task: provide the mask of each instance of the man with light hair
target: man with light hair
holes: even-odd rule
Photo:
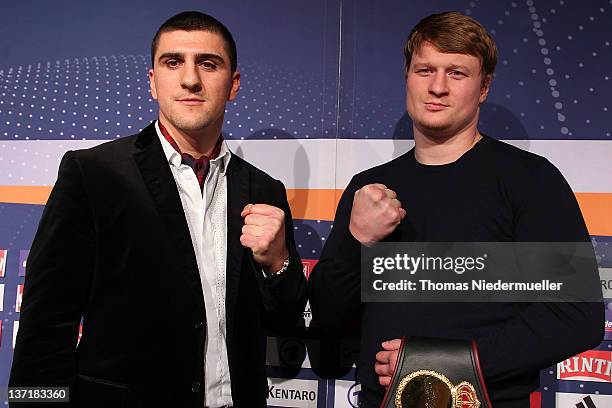
[[[594,303],[361,303],[360,246],[387,242],[588,242],[590,238],[573,193],[559,171],[546,159],[482,134],[477,127],[481,104],[485,102],[490,89],[497,58],[497,46],[482,25],[472,18],[456,12],[446,12],[425,17],[412,29],[405,46],[406,109],[413,122],[415,147],[407,153],[389,162],[355,175],[344,192],[336,213],[333,229],[318,264],[310,276],[309,289],[313,318],[323,332],[343,335],[360,326],[361,344],[357,378],[361,384],[360,407],[379,407],[392,376],[402,336],[417,336],[453,339],[476,340],[488,393],[495,408],[529,407],[529,394],[539,386],[539,370],[599,344],[603,335],[603,306]]]

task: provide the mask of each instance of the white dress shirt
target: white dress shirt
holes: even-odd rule
[[[227,223],[227,185],[226,170],[232,156],[224,140],[221,145],[219,156],[211,161],[202,192],[197,178],[191,167],[181,163],[181,156],[164,137],[159,128],[160,123],[156,122],[156,130],[177,186],[193,244],[201,281],[206,311],[205,374],[205,407],[232,406],[231,387],[226,341],[226,309],[225,305],[226,289]]]

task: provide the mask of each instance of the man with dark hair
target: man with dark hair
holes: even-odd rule
[[[558,170],[545,159],[482,134],[477,129],[480,106],[488,95],[497,57],[495,42],[475,19],[455,12],[431,15],[420,21],[411,32],[405,47],[406,107],[413,124],[415,147],[407,153],[387,163],[355,175],[347,187],[338,206],[332,231],[318,264],[309,277],[309,290],[313,319],[324,332],[342,335],[361,325],[361,346],[357,378],[361,384],[360,407],[378,407],[391,380],[402,336],[476,340],[487,388],[494,408],[529,407],[529,394],[539,386],[539,370],[599,344],[603,335],[603,306],[596,303],[361,303],[360,246],[385,242],[588,242],[590,238],[572,191]]]
[[[304,309],[306,293],[301,261],[294,244],[292,222],[284,185],[230,152],[221,134],[226,102],[235,99],[240,83],[232,34],[217,20],[202,13],[186,12],[173,17],[161,27],[152,44],[153,65],[149,73],[151,94],[159,102],[159,119],[135,135],[85,150],[68,152],[64,156],[29,255],[20,323],[10,380],[10,386],[69,386],[71,407],[266,407],[267,387],[265,371],[265,336],[261,327],[280,328],[295,325]],[[83,318],[82,336],[77,347],[77,333]]]
[[[194,31],[198,30],[205,31],[217,34],[223,39],[225,51],[227,52],[232,73],[237,70],[237,54],[236,45],[233,37],[229,30],[221,23],[213,17],[199,12],[190,11],[180,13],[172,17],[163,24],[158,30],[153,39],[151,46],[151,62],[153,67],[155,64],[155,56],[161,34],[167,32],[179,30],[188,31]]]

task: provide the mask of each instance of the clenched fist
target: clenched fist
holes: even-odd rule
[[[284,261],[288,258],[289,252],[286,245],[285,236],[285,215],[284,211],[276,207],[265,204],[247,204],[240,215],[244,218],[244,224],[240,241],[243,246],[251,249],[255,261],[269,272],[275,272],[281,269]]]
[[[367,185],[356,191],[354,197],[350,220],[349,229],[352,235],[361,243],[367,246],[372,245],[389,235],[406,216],[406,211],[401,207],[401,203],[397,198],[396,193],[382,184],[377,183]]]

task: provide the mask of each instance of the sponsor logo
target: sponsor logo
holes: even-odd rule
[[[361,384],[355,382],[355,381],[339,380],[335,380],[334,406],[336,408],[358,408],[358,399],[359,393],[361,389]]]
[[[589,350],[557,364],[557,378],[561,380],[586,381],[603,382],[612,383],[612,351],[605,351]]]
[[[4,277],[5,276],[6,266],[7,254],[8,250],[4,249],[0,249],[0,277]]]
[[[612,395],[596,394],[584,394],[562,393],[556,393],[556,408],[606,408],[612,406]]]
[[[596,406],[594,402],[593,401],[591,396],[585,396],[582,401],[577,404],[576,405],[577,408],[584,408],[585,406],[589,408],[596,408]]]
[[[310,307],[309,302],[307,302],[307,304],[303,313],[303,317],[306,319],[310,319],[312,316],[311,308]]]
[[[305,326],[308,327],[309,327],[312,319],[312,315],[311,308],[309,302],[307,302],[305,309],[303,313],[303,317],[305,322]]]
[[[19,265],[18,276],[22,277],[25,276],[26,272],[27,261],[29,254],[30,250],[20,250],[19,259]]]
[[[16,338],[19,327],[19,321],[14,321],[13,324],[13,333],[12,344],[14,350],[15,346]]]
[[[612,302],[606,302],[605,313],[605,335],[604,339],[607,340],[612,340]]]
[[[612,268],[599,268],[600,282],[601,282],[603,297],[607,299],[612,299]]]
[[[349,389],[347,393],[347,400],[349,404],[352,408],[357,408],[358,406],[358,401],[359,393],[361,389],[361,384],[356,383],[352,385]]]
[[[317,264],[318,260],[314,260],[304,259],[302,261],[303,267],[303,271],[307,279],[315,265]]]
[[[19,284],[17,287],[17,292],[16,299],[15,310],[16,312],[20,312],[23,295],[23,289],[24,285],[23,284]]]
[[[0,312],[4,311],[4,296],[5,286],[4,284],[0,284]],[[1,323],[1,319],[0,321]]]
[[[318,380],[289,379],[268,378],[268,392],[267,405],[288,407],[295,408],[317,408],[318,386]]]

